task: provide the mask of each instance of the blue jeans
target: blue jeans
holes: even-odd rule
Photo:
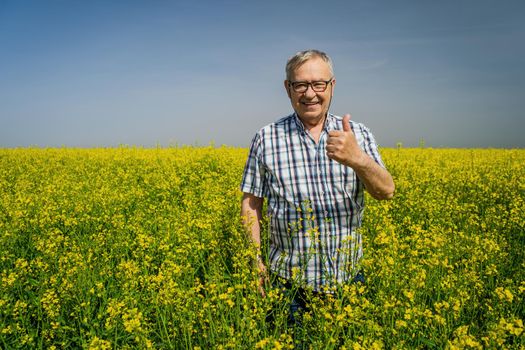
[[[278,276],[274,276],[272,284],[274,288],[280,289],[284,295],[284,300],[290,300],[288,306],[287,327],[302,327],[302,317],[305,312],[309,311],[308,301],[309,295],[319,296],[319,297],[323,298],[325,294],[321,292],[308,292],[302,288],[294,288],[290,282]],[[353,279],[349,282],[350,284],[359,283],[365,283],[365,279],[364,272],[359,271]],[[266,320],[273,326],[274,319],[273,311],[267,315]]]

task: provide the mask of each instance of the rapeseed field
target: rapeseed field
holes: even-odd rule
[[[396,182],[395,199],[383,203],[368,197],[363,226],[365,284],[341,285],[330,298],[312,297],[311,311],[305,315],[302,329],[287,329],[284,295],[270,286],[264,299],[257,291],[258,272],[253,267],[254,250],[248,244],[239,218],[241,194],[238,189],[248,150],[234,148],[192,147],[147,149],[126,147],[107,149],[0,149],[0,349],[290,349],[299,344],[314,349],[525,349],[525,150],[382,149],[383,157]],[[270,309],[274,314],[274,323],[265,322]]]

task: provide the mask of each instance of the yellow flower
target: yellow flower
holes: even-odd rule
[[[124,326],[126,331],[130,333],[140,332],[142,330],[141,327],[142,313],[138,311],[137,307],[132,309],[128,310],[123,314],[122,318]]]
[[[88,348],[90,350],[108,350],[112,349],[111,342],[106,340],[101,339],[96,336],[94,336],[91,340],[91,341]]]
[[[43,308],[46,312],[49,317],[53,319],[54,318],[55,318],[59,315],[60,311],[60,306],[58,297],[56,292],[52,289],[48,289],[44,294],[41,299],[41,303]]]
[[[409,290],[405,290],[407,289],[403,290],[403,293],[407,299],[411,302],[415,301],[414,300],[414,292]]]
[[[509,303],[513,301],[514,297],[511,291],[507,289],[502,287],[498,287],[495,291],[499,299],[502,300],[509,302]]]
[[[277,340],[275,340],[273,346],[274,344],[274,348],[275,350],[279,350],[283,349],[283,345]]]
[[[261,340],[256,343],[255,348],[257,349],[261,349],[265,347],[269,342],[270,341],[266,338],[265,338]]]
[[[396,328],[403,328],[407,327],[407,322],[403,320],[396,320],[395,324]]]

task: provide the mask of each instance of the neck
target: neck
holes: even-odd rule
[[[297,114],[304,127],[310,134],[314,139],[316,143],[319,141],[320,135],[324,126],[325,120],[326,122],[327,115],[325,114],[318,118],[309,119],[305,118],[302,117]]]
[[[323,128],[326,118],[326,114],[316,118],[304,118],[297,114],[298,117],[301,121],[305,129],[309,131],[313,129]]]

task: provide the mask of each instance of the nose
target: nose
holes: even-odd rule
[[[307,85],[307,89],[304,93],[305,96],[308,97],[314,97],[316,96],[316,92],[313,89],[312,85],[310,84]]]

